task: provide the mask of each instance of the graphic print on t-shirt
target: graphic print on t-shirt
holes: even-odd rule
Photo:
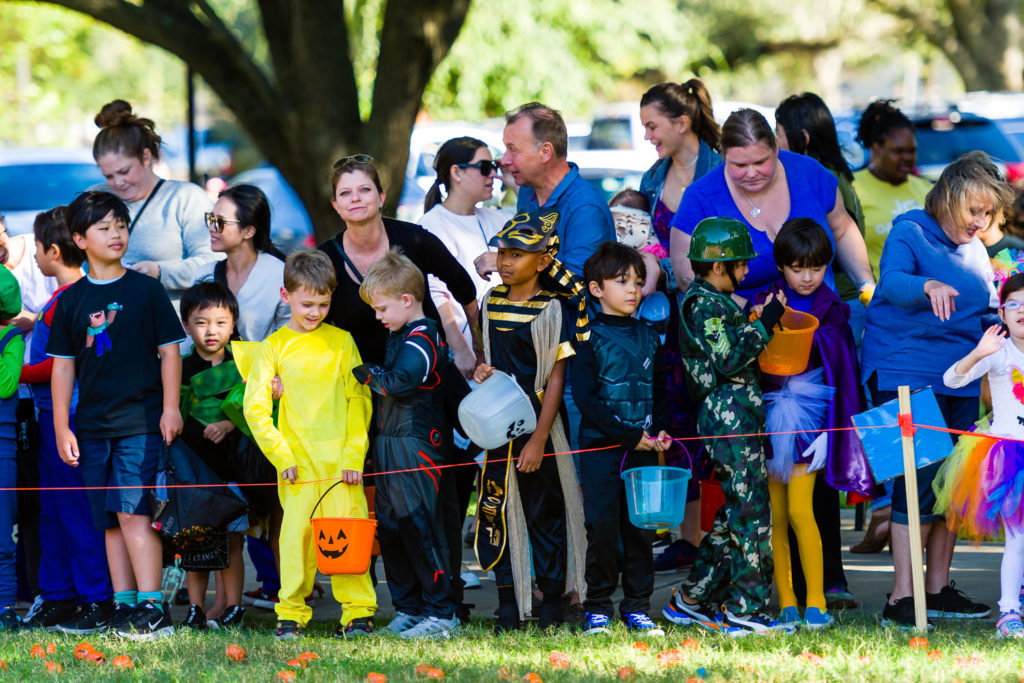
[[[97,357],[101,357],[105,352],[111,350],[112,343],[106,330],[113,322],[117,313],[123,308],[120,304],[113,302],[107,306],[106,310],[94,311],[88,315],[88,325],[85,343],[87,348],[93,347],[95,341]]]

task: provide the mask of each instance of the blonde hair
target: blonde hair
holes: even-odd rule
[[[372,265],[364,277],[359,289],[360,298],[369,305],[373,296],[380,295],[396,299],[405,294],[409,294],[418,302],[422,302],[426,292],[425,277],[418,267],[396,247],[389,250],[385,256]]]
[[[1004,210],[1012,204],[1014,197],[1013,189],[1003,178],[998,168],[986,153],[981,151],[972,151],[964,155],[946,167],[938,180],[928,193],[925,200],[925,211],[940,223],[948,225],[961,222],[969,213],[971,203],[982,198],[992,203],[994,211],[989,225],[1001,223]]]
[[[289,292],[294,292],[300,289],[305,288],[317,294],[331,294],[337,286],[336,272],[328,256],[322,251],[314,249],[293,252],[287,256],[283,277],[285,289]]]

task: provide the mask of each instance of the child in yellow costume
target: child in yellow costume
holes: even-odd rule
[[[284,513],[280,536],[281,578],[276,636],[280,641],[300,637],[313,612],[304,600],[312,588],[317,570],[310,516],[368,518],[368,508],[362,485],[362,471],[368,444],[367,432],[371,410],[370,391],[356,381],[351,370],[362,362],[350,333],[322,323],[330,307],[331,295],[337,284],[334,268],[323,252],[307,251],[290,254],[286,262],[281,297],[292,308],[289,323],[262,342],[258,360],[248,374],[243,409],[256,443],[279,472],[279,495]],[[341,625],[336,629],[335,638],[371,634],[376,606],[376,595],[368,572],[361,575],[336,575],[331,577],[333,594],[342,607]],[[272,418],[272,383],[276,375],[284,388],[276,428]],[[338,479],[344,482],[324,497],[314,516],[317,501]]]

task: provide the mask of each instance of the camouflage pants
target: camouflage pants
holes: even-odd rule
[[[773,566],[771,550],[771,516],[763,437],[705,439],[704,444],[723,489],[724,502],[715,517],[712,531],[702,539],[695,563],[681,587],[685,595],[714,605],[723,604],[731,613],[743,615],[764,610],[770,598],[773,581]],[[706,402],[698,418],[698,433],[702,435],[755,433],[763,431],[763,418],[759,419],[760,405],[751,410],[729,401],[729,409],[709,410]]]

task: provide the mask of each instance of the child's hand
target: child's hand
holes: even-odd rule
[[[1002,326],[998,324],[989,327],[985,332],[975,349],[975,354],[980,358],[986,357],[996,352],[1004,346],[1006,339],[1006,333],[1002,330]]]
[[[642,297],[646,297],[656,291],[661,275],[660,263],[655,255],[646,251],[641,251],[640,254],[644,262],[646,271],[645,281],[642,287],[641,292]]]
[[[784,307],[787,303],[787,298],[784,292],[780,290],[781,291],[769,293],[764,303],[766,305],[770,303],[774,300],[778,300]]]
[[[342,481],[346,484],[353,485],[360,484],[362,481],[363,475],[361,471],[357,470],[343,470],[342,475]]]
[[[59,454],[62,460],[71,467],[79,467],[79,450],[76,437],[71,428],[64,428],[57,431],[55,435]]]
[[[633,450],[644,451],[656,450],[656,443],[645,431],[639,441],[633,449]]]
[[[752,314],[754,315],[755,319],[760,319],[764,306],[763,304],[755,304],[757,305],[752,305],[750,309]]]
[[[525,445],[519,455],[517,461],[517,469],[523,473],[531,473],[537,471],[540,467],[543,456],[543,449],[544,443],[539,444],[531,437]]]
[[[183,423],[180,412],[177,406],[172,407],[165,407],[162,413],[159,424],[161,433],[166,444],[170,445],[173,440],[180,434],[183,428]]]
[[[235,429],[234,423],[229,420],[217,421],[206,426],[204,430],[203,437],[215,443],[220,443],[226,436],[229,433]]]
[[[272,392],[272,400],[279,400],[283,396],[284,390],[283,383],[279,375],[275,375],[272,380],[271,384]]]
[[[665,430],[661,430],[657,437],[655,450],[659,452],[664,452],[671,448],[673,441],[670,435]]]
[[[288,468],[281,473],[281,478],[290,484],[294,484],[297,479],[297,466],[293,466]]]
[[[473,380],[478,384],[483,382],[491,376],[494,372],[494,368],[484,363],[480,363],[476,368],[473,374]]]

